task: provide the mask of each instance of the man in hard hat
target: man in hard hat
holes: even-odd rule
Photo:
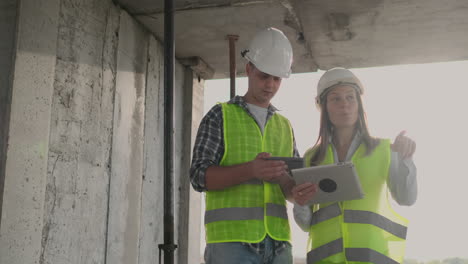
[[[289,225],[285,197],[289,198],[294,181],[288,176],[286,162],[279,160],[266,160],[272,156],[287,157],[298,156],[292,128],[288,120],[279,114],[276,108],[269,103],[280,87],[282,79],[290,76],[293,54],[289,40],[279,29],[267,28],[256,35],[252,40],[248,49],[241,53],[248,62],[246,66],[246,74],[248,78],[248,92],[243,96],[236,96],[228,102],[215,105],[204,117],[199,128],[194,148],[191,170],[191,182],[195,190],[206,192],[205,224],[207,245],[205,251],[205,260],[207,264],[220,263],[292,263]]]

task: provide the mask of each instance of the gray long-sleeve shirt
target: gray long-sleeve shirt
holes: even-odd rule
[[[409,206],[415,203],[417,196],[417,177],[416,179],[417,169],[412,159],[408,159],[402,160],[397,152],[391,152],[391,161],[389,171],[388,185],[393,199],[399,204]],[[309,230],[312,217],[310,206],[301,206],[295,203],[294,208],[294,217],[299,227],[305,231]],[[346,161],[350,161],[355,152],[361,144],[361,135],[356,134],[348,150],[346,157]],[[332,142],[332,149],[335,160],[338,160],[337,152]]]

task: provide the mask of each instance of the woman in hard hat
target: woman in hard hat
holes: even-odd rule
[[[309,149],[304,156],[306,166],[322,165],[348,161],[352,161],[357,171],[365,195],[363,199],[304,206],[314,195],[318,188],[307,191],[304,185],[293,188],[295,201],[294,214],[296,221],[303,230],[309,232],[307,263],[340,263],[357,262],[380,263],[399,263],[403,262],[407,225],[408,221],[391,208],[388,198],[389,191],[398,204],[408,206],[414,204],[417,194],[416,169],[411,159],[415,149],[415,142],[406,136],[403,130],[392,144],[389,139],[373,138],[369,133],[361,97],[364,91],[361,82],[351,71],[343,68],[335,68],[324,73],[318,84],[316,102],[321,112],[321,118],[319,135],[316,145]]]

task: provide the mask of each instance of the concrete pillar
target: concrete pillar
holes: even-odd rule
[[[108,206],[108,201],[113,123],[116,68],[119,20],[121,11],[109,1],[93,0],[89,1],[61,0],[56,62],[49,142],[48,169],[47,186],[45,196],[45,206],[42,233],[42,251],[39,263],[62,264],[89,263],[104,263],[106,254],[106,241]]]
[[[50,124],[53,87],[56,61],[56,51],[60,0],[39,1],[35,0],[24,0],[19,2],[18,13],[17,38],[14,52],[16,57],[13,72],[9,140],[6,152],[5,177],[0,234],[0,263],[16,264],[33,263],[38,263],[40,258],[46,182]]]
[[[202,193],[196,192],[190,185],[190,196],[189,200],[191,204],[189,213],[190,217],[190,221],[189,228],[189,241],[193,241],[189,248],[189,258],[193,261],[187,263],[199,263],[200,255],[200,238],[205,235],[201,233],[202,217],[200,216],[204,215],[204,211],[202,211]],[[192,120],[191,129],[192,133],[191,138],[191,149],[193,149],[199,125],[204,115],[204,91],[205,81],[195,75],[193,79],[192,106]]]
[[[179,263],[184,264],[191,264],[200,263],[200,236],[201,202],[201,194],[193,190],[190,182],[189,173],[191,158],[191,153],[195,140],[199,124],[203,116],[203,96],[204,80],[199,78],[197,73],[187,68],[185,76],[185,96],[183,104],[184,117],[183,128],[185,132],[183,136],[184,148],[182,155],[183,164],[185,165],[180,176],[180,205],[179,212],[180,216],[179,229],[179,245],[180,249],[178,253],[179,257]]]
[[[163,197],[164,187],[163,183],[164,149],[164,128],[163,124],[164,120],[164,89],[163,85],[164,73],[163,47],[154,37],[150,37],[148,53],[149,58],[147,74],[146,98],[145,111],[145,137],[144,168],[142,192],[142,203],[140,229],[140,251],[139,264],[153,264],[159,255],[158,244],[163,244]]]
[[[9,126],[11,101],[12,78],[13,70],[13,62],[15,55],[14,50],[15,46],[16,34],[17,6],[17,0],[5,0],[0,5],[0,17],[2,18],[0,21],[0,32],[2,32],[2,40],[0,43],[0,72],[3,72],[0,76],[0,158],[0,218],[1,220],[2,204],[5,171],[5,167],[6,151]]]
[[[190,227],[194,224],[191,221],[190,207],[192,203],[190,200],[190,182],[189,177],[191,142],[192,100],[193,78],[193,74],[191,70],[185,67],[181,79],[185,81],[180,88],[176,90],[176,105],[183,106],[176,110],[176,126],[176,156],[180,157],[180,162],[175,171],[175,176],[180,185],[179,191],[177,192],[180,203],[176,203],[178,206],[179,216],[178,231],[179,232],[178,243],[179,249],[177,253],[179,262],[178,263],[184,264],[189,263],[189,248],[197,242],[189,240]]]
[[[135,20],[130,17],[126,12],[121,12],[119,38],[114,113],[110,188],[107,244],[107,263],[120,264],[129,264],[138,263],[140,231],[141,205],[141,196],[143,172],[143,159],[145,94],[148,48],[148,35]]]

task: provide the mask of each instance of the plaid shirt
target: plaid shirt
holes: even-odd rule
[[[199,127],[194,147],[193,153],[192,164],[190,170],[190,178],[193,188],[197,191],[201,192],[206,191],[205,178],[205,173],[208,167],[214,165],[219,165],[224,154],[223,121],[222,108],[220,104],[217,104],[204,116]],[[236,96],[227,103],[236,104],[242,107],[247,113],[253,117],[252,113],[248,109],[247,104],[241,96]],[[248,246],[258,254],[262,254],[264,250],[264,241],[257,243],[241,243]],[[278,254],[290,243],[286,241],[279,241],[273,240],[274,242],[275,253]],[[266,120],[268,121],[278,109],[271,105],[268,108],[267,116]],[[299,156],[293,132],[293,157],[299,157]]]

